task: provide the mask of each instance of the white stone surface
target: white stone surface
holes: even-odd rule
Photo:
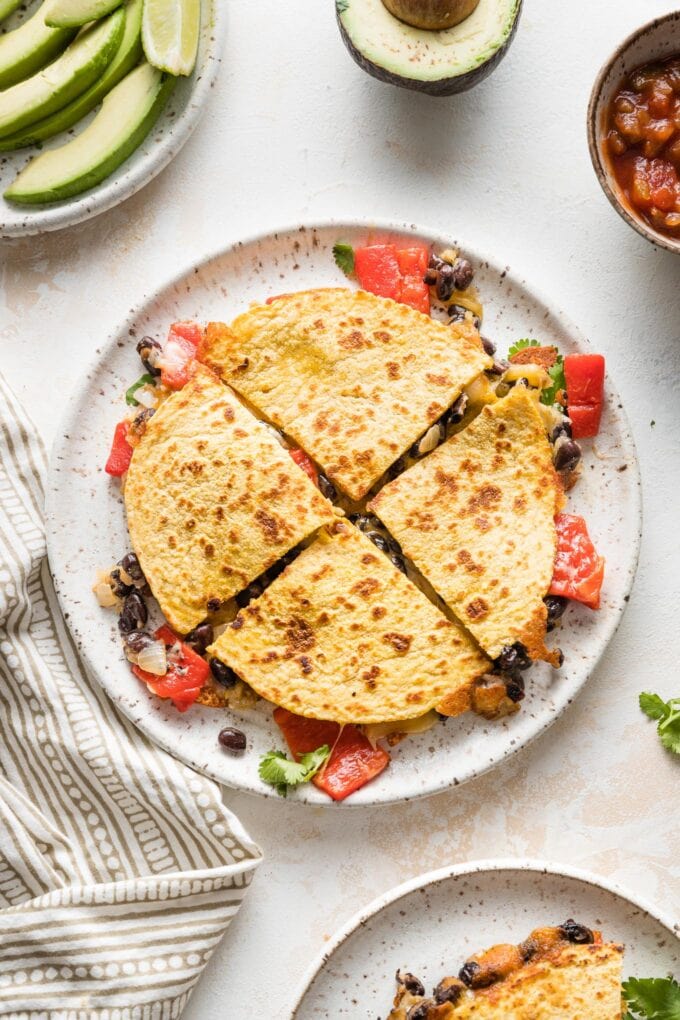
[[[0,366],[49,442],[89,353],[127,311],[182,267],[229,240],[273,227],[335,216],[407,220],[448,230],[463,242],[468,238],[522,272],[558,302],[605,355],[631,419],[642,467],[646,520],[639,573],[625,620],[584,694],[547,734],[496,772],[436,798],[400,807],[349,812],[265,802],[242,795],[224,795],[267,853],[245,905],[211,962],[185,1013],[186,1020],[285,1018],[295,984],[328,935],[376,894],[409,877],[450,862],[493,856],[540,856],[598,871],[680,915],[680,763],[665,753],[637,707],[637,693],[645,687],[680,696],[677,662],[680,547],[677,495],[680,488],[680,258],[654,249],[617,217],[600,191],[590,165],[585,138],[585,109],[595,71],[619,41],[643,20],[674,8],[667,0],[613,0],[562,2],[527,0],[518,35],[506,60],[489,80],[468,95],[438,100],[392,88],[364,76],[345,52],[336,29],[332,0],[231,0],[229,37],[221,79],[203,122],[173,164],[152,184],[120,208],[61,234],[5,243],[0,248]]]

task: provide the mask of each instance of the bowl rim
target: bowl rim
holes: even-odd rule
[[[655,245],[676,254],[680,254],[680,239],[667,238],[633,215],[623,203],[611,186],[599,143],[598,120],[604,83],[615,64],[638,39],[672,20],[680,20],[680,10],[674,10],[654,18],[635,29],[621,42],[604,62],[597,74],[591,90],[587,113],[587,122],[588,144],[591,161],[597,178],[609,202],[616,211],[636,232]]]

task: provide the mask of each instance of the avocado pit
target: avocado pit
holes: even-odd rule
[[[448,29],[464,21],[477,7],[481,0],[382,0],[383,4],[390,13],[401,21],[413,27],[426,30],[439,31]]]

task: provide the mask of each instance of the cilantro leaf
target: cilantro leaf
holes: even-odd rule
[[[652,719],[658,723],[657,730],[662,746],[674,753],[680,755],[680,698],[674,698],[665,703],[660,696],[644,691],[639,697],[640,708]]]
[[[125,395],[126,403],[131,406],[139,406],[139,402],[134,395],[138,389],[149,383],[155,383],[154,377],[150,374],[146,373],[128,388]]]
[[[308,781],[316,774],[330,755],[330,749],[329,745],[323,745],[315,750],[301,755],[299,762],[288,758],[284,752],[273,750],[264,755],[260,762],[259,769],[260,778],[266,783],[275,787],[280,796],[286,796],[288,787],[292,787]]]
[[[337,265],[345,275],[350,276],[354,271],[355,263],[353,247],[348,244],[339,242],[334,245],[332,250],[334,259]]]
[[[541,403],[549,406],[555,403],[559,390],[566,390],[566,381],[564,373],[563,358],[558,353],[556,363],[547,370],[552,381],[552,385],[543,389],[540,396]]]
[[[349,0],[336,0],[336,10],[338,14],[342,14],[348,9],[349,5]]]
[[[623,993],[627,1003],[634,1014],[639,1014],[641,1020],[680,1020],[680,985],[672,978],[655,978],[643,979],[631,978],[623,984]]]
[[[509,358],[520,351],[528,347],[537,347],[541,346],[538,340],[531,338],[522,338],[514,343],[509,349],[508,354]]]
[[[670,711],[668,706],[659,695],[647,692],[644,692],[639,695],[639,706],[651,719],[658,720],[666,718]]]

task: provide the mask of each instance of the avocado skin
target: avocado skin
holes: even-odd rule
[[[342,39],[347,49],[354,60],[366,73],[383,82],[438,97],[454,95],[471,89],[490,75],[504,57],[515,36],[523,7],[523,0],[520,0],[511,30],[503,44],[481,65],[465,73],[432,81],[409,78],[388,70],[368,59],[353,43],[343,25],[340,14],[336,7],[336,18]]]

